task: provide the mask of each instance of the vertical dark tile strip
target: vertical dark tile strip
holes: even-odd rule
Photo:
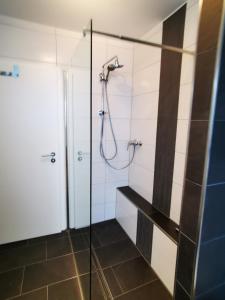
[[[181,71],[182,55],[170,51],[162,50],[159,99],[157,133],[156,145],[155,166],[154,189],[153,196],[153,205],[163,213],[169,217],[170,212],[172,184],[175,150],[177,124],[178,104],[179,100],[180,80]],[[163,23],[163,44],[174,46],[182,48],[183,46],[184,29],[186,12],[186,5],[185,5]]]
[[[144,214],[139,211],[138,212],[137,234],[137,239],[136,244],[138,248],[141,253],[150,264],[151,262],[152,247],[153,229],[153,224],[150,220],[150,219],[145,216]]]

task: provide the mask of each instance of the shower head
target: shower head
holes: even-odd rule
[[[108,81],[108,79],[110,72],[115,70],[116,69],[121,68],[124,66],[120,64],[119,65],[119,61],[117,56],[115,56],[113,57],[109,60],[102,66],[102,70],[103,70],[101,74],[100,75],[100,80],[103,81]],[[105,68],[107,65],[107,74],[105,77]],[[114,60],[115,60],[113,64],[108,64],[113,61]]]
[[[120,64],[119,63],[118,59],[117,57],[114,64],[112,64],[108,65],[107,69],[109,70],[107,71],[113,71],[118,68],[122,68],[124,66]]]

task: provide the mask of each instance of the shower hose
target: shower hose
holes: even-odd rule
[[[100,114],[101,118],[100,140],[100,154],[103,159],[108,166],[115,170],[122,170],[127,168],[130,166],[134,159],[136,149],[136,145],[134,144],[128,145],[129,149],[129,146],[133,146],[133,149],[131,157],[129,160],[129,162],[125,165],[121,167],[116,167],[112,165],[111,161],[116,158],[116,157],[118,153],[118,147],[113,127],[109,103],[107,85],[108,87],[108,81],[106,80],[102,80],[102,113]],[[109,157],[106,156],[103,144],[105,125],[105,120],[106,122],[105,113],[105,103],[106,105],[106,111],[107,111],[110,128],[111,133],[115,150],[113,154]]]

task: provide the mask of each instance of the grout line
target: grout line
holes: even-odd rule
[[[49,296],[49,292],[48,285],[46,289],[47,289],[47,300],[48,300]]]
[[[120,296],[125,295],[129,293],[139,289],[146,286],[151,284],[157,281],[159,281],[158,277],[157,279],[151,281],[147,283],[145,283],[141,285],[139,285],[139,286],[132,289],[130,289],[130,290],[125,292],[120,295],[117,296],[113,299],[118,299]]]
[[[110,265],[106,267],[102,267],[101,266],[102,270],[107,270],[105,269],[116,267],[120,265],[131,261],[137,258],[144,257],[142,255],[138,255],[138,256],[133,257],[120,262],[112,265]]]
[[[22,293],[23,284],[24,280],[25,270],[25,266],[24,265],[22,275],[22,279],[20,291],[20,296]]]
[[[73,259],[76,275],[77,275],[78,283],[79,291],[80,289],[81,300],[85,300],[84,294],[83,292],[82,285],[79,274],[78,269],[78,268],[76,260],[75,253],[73,253]],[[69,230],[68,233],[67,232],[69,240],[71,249],[73,249],[72,241],[71,238]]]
[[[110,268],[117,283],[122,293],[120,294],[123,294],[124,290],[121,285],[119,279],[118,279],[114,270],[113,267],[110,267]]]

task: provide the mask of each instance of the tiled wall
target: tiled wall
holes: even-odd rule
[[[129,140],[130,134],[131,101],[132,89],[133,53],[133,45],[125,42],[93,36],[93,41],[93,128],[93,159],[93,167],[92,208],[93,223],[115,218],[116,188],[128,184],[128,169],[118,171],[112,169],[104,162],[99,153],[100,131],[100,118],[97,112],[102,109],[101,86],[99,79],[99,74],[102,70],[101,67],[106,61],[116,55],[118,55],[120,64],[124,65],[123,69],[118,69],[111,73],[108,84],[108,90],[109,100],[112,118],[113,126],[118,144],[118,157],[110,163],[118,168],[127,164],[129,157],[129,151],[127,151],[127,144]],[[106,132],[104,139],[104,146],[108,157],[114,150],[114,146],[110,130],[108,117],[106,116],[105,128]]]
[[[137,152],[133,163],[129,169],[129,186],[151,203],[152,203],[154,178],[155,158],[158,111],[160,80],[161,56],[161,51],[158,49],[140,45],[135,45],[134,52],[133,95],[131,122],[131,138],[137,138],[142,140],[143,146]],[[193,88],[194,62],[193,56],[183,55],[182,60],[180,90],[178,111],[175,156],[171,199],[170,218],[174,221],[179,224],[182,198],[184,172],[185,168],[186,152]],[[177,246],[160,230],[154,225],[152,229],[151,260],[151,265],[172,294],[173,289],[175,274],[177,251]],[[198,29],[199,15],[199,0],[187,2],[184,36],[184,47],[191,50],[195,50]],[[128,233],[138,232],[138,228],[140,220],[138,211],[131,208],[132,213],[135,217],[133,222],[126,216],[130,214],[125,214],[122,225]],[[160,43],[162,42],[163,28],[161,23],[142,38]],[[121,199],[118,197],[118,206],[120,206]],[[136,216],[138,216],[138,223],[136,223]],[[127,204],[127,211],[130,209]],[[158,250],[162,248],[162,253]],[[126,211],[124,207],[122,211]],[[145,240],[148,240],[147,235]]]
[[[194,91],[191,118],[190,135],[187,154],[187,165],[181,217],[179,252],[177,266],[176,299],[180,300],[180,295],[184,295],[184,299],[224,299],[224,289],[223,285],[225,280],[224,273],[224,218],[220,215],[223,211],[223,203],[219,201],[224,195],[222,187],[224,180],[224,162],[223,123],[224,99],[223,95],[224,87],[224,83],[222,84],[216,109],[216,114],[214,120],[213,107],[211,109],[213,91],[217,83],[214,77],[222,12],[224,8],[224,1],[205,0],[203,3],[198,41],[196,62]],[[212,142],[209,133],[214,124]],[[210,157],[209,170],[207,170],[207,162]],[[222,83],[224,78],[221,72]]]

